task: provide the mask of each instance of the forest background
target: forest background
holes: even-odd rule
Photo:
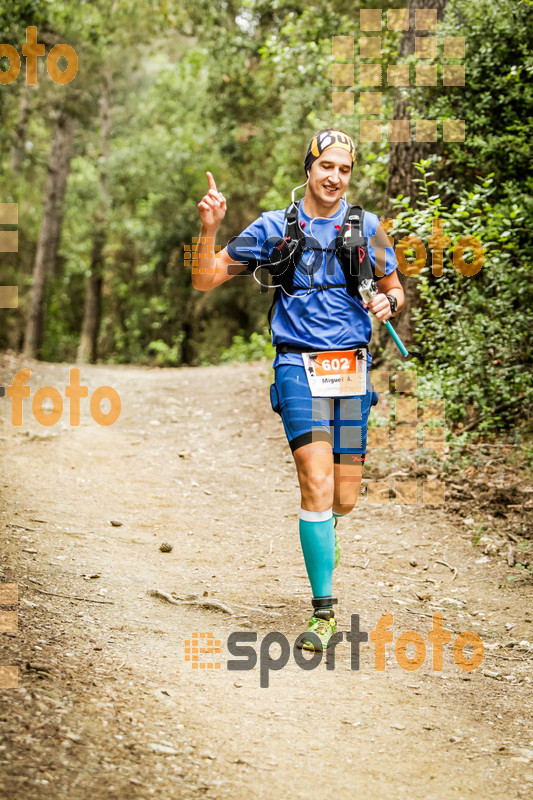
[[[228,200],[228,211],[218,236],[221,247],[265,209],[287,207],[292,187],[304,181],[303,158],[311,134],[321,127],[340,127],[358,142],[349,200],[394,221],[394,241],[413,233],[427,248],[426,267],[402,278],[410,307],[394,323],[409,346],[424,350],[426,362],[416,368],[433,395],[446,398],[447,421],[457,434],[528,440],[532,397],[532,224],[533,12],[531,0],[392,0],[386,4],[349,0],[229,0],[225,2],[156,0],[0,0],[0,40],[21,52],[28,26],[34,26],[47,54],[56,43],[74,47],[80,61],[75,79],[61,86],[48,77],[45,58],[38,58],[37,84],[27,85],[24,59],[17,79],[0,87],[1,203],[18,203],[18,253],[0,253],[0,286],[18,285],[19,307],[0,309],[0,349],[9,349],[48,361],[130,363],[171,366],[215,364],[233,358],[253,358],[272,354],[265,325],[270,299],[250,277],[236,278],[213,292],[194,292],[186,257],[199,230],[197,204],[207,188],[205,170],[210,169]],[[382,64],[382,97],[382,141],[359,142],[361,106],[360,64]],[[387,119],[422,120],[438,120],[438,142],[388,142]],[[354,85],[332,86],[332,36],[354,37]],[[476,236],[484,247],[484,265],[474,276],[463,275],[453,267],[452,251],[460,236]],[[388,87],[387,66],[407,63],[413,77],[417,63],[437,66],[438,86]],[[428,242],[434,218],[440,218],[450,239],[441,276],[432,276]],[[376,329],[375,363],[397,364],[397,353],[382,332]],[[465,119],[465,141],[442,142],[443,119]],[[400,9],[410,4],[410,30],[389,30],[386,9]],[[438,31],[415,31],[415,9],[437,9]],[[360,9],[382,9],[382,32],[360,30]],[[381,58],[359,59],[359,37],[381,36]],[[443,37],[465,37],[465,58],[443,59]],[[465,86],[443,86],[443,64],[465,65]],[[437,55],[420,60],[415,53],[415,36],[437,36]],[[333,113],[332,91],[353,94],[354,113]]]

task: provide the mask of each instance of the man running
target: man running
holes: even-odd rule
[[[271,325],[276,354],[273,366],[276,378],[271,388],[272,409],[280,414],[297,469],[301,495],[299,522],[300,540],[312,592],[313,613],[306,633],[300,636],[299,647],[324,650],[336,629],[331,582],[340,551],[336,534],[337,518],[352,511],[359,493],[366,448],[368,414],[373,401],[378,401],[368,380],[349,396],[345,386],[341,396],[323,386],[330,382],[355,379],[362,369],[365,375],[372,358],[366,349],[372,335],[369,310],[382,322],[402,310],[405,296],[397,275],[393,247],[387,247],[377,282],[378,292],[367,304],[347,291],[346,276],[334,246],[349,207],[344,197],[351,175],[356,152],[352,139],[342,131],[322,130],[311,139],[304,162],[307,179],[305,197],[297,206],[297,224],[304,233],[307,244],[292,278],[292,291],[279,291]],[[202,227],[196,255],[203,274],[193,270],[193,288],[207,291],[265,260],[265,252],[273,249],[287,235],[286,210],[266,211],[220,252],[215,254],[215,237],[226,210],[226,199],[217,189],[213,176],[207,171],[209,189],[198,205]],[[362,234],[367,243],[377,233],[379,217],[366,211],[362,219]],[[369,262],[376,268],[376,250],[368,243]],[[334,377],[316,378],[329,369]]]

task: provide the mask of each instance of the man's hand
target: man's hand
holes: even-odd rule
[[[363,303],[364,307],[369,309],[376,317],[380,321],[384,322],[392,316],[390,304],[388,298],[384,293],[379,293],[367,304]]]
[[[204,228],[217,230],[225,215],[226,211],[226,200],[222,194],[217,189],[215,181],[211,173],[206,171],[209,187],[209,191],[204,196],[198,205],[199,215]]]

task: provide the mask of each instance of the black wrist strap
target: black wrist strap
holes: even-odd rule
[[[397,299],[394,295],[390,294],[385,295],[389,301],[389,302],[391,309],[391,313],[396,313],[398,307],[398,303]]]

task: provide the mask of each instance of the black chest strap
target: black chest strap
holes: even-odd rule
[[[352,298],[358,296],[358,288],[361,280],[368,277],[376,278],[368,253],[368,244],[363,232],[364,210],[359,206],[350,205],[347,209],[343,222],[335,240],[335,254],[343,271],[345,282],[340,284],[328,284],[314,285],[312,278],[309,290],[323,291],[335,288],[344,288]],[[274,308],[283,291],[291,295],[297,290],[306,288],[293,285],[295,270],[306,248],[306,237],[298,221],[298,203],[294,203],[286,209],[285,216],[286,221],[285,236],[274,246],[269,265],[270,273],[277,283],[272,302],[267,315],[269,330],[271,334],[271,321]]]

